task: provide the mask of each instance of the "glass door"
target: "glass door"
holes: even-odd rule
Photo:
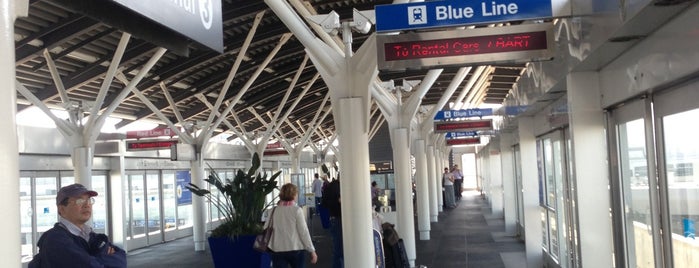
[[[146,192],[145,201],[147,209],[147,219],[146,223],[148,242],[149,245],[160,243],[164,241],[162,234],[163,226],[163,221],[161,215],[161,193],[160,188],[161,185],[158,171],[146,171]]]
[[[684,87],[654,96],[655,118],[656,124],[655,128],[657,139],[658,168],[662,217],[662,226],[670,232],[663,232],[663,250],[665,267],[696,267],[699,257],[699,243],[696,239],[696,225],[699,220],[699,140],[696,136],[699,131],[697,120],[699,116],[699,84],[695,83]]]
[[[569,162],[569,141],[567,129],[561,129],[541,137],[538,140],[540,174],[542,178],[540,186],[543,194],[541,202],[542,209],[541,216],[543,228],[542,232],[544,240],[543,246],[548,255],[562,267],[574,267],[577,253],[577,238],[576,234],[577,226],[574,220],[573,197],[570,185],[574,185],[571,181]]]
[[[636,268],[649,267],[662,267],[657,265],[660,261],[656,255],[660,252],[656,241],[660,238],[659,223],[657,219],[657,200],[656,181],[651,170],[654,166],[654,156],[648,145],[650,124],[648,98],[625,104],[625,105],[611,112],[611,126],[614,132],[612,137],[615,141],[616,152],[614,152],[616,165],[618,170],[613,176],[612,189],[614,204],[613,214],[616,232],[615,240],[619,241],[615,249],[618,258],[617,266],[622,267],[632,267]]]

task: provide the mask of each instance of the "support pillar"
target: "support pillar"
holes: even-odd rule
[[[415,177],[416,183],[417,209],[418,209],[418,229],[420,236],[420,240],[430,240],[430,233],[431,229],[429,217],[429,193],[427,177],[427,163],[425,153],[425,139],[419,139],[415,141],[415,151],[416,173]]]
[[[0,0],[0,35],[4,38],[0,38],[0,82],[0,88],[3,104],[0,104],[0,125],[2,140],[0,144],[0,172],[2,179],[0,183],[0,203],[4,205],[0,213],[0,218],[4,219],[0,233],[3,238],[3,242],[0,246],[0,257],[3,261],[3,267],[21,267],[20,258],[20,221],[16,219],[20,216],[19,177],[19,159],[18,140],[16,122],[16,104],[15,67],[14,22],[16,14],[15,5],[19,6],[24,5],[26,9],[26,1]]]
[[[434,151],[435,159],[435,172],[437,184],[437,194],[438,212],[443,212],[444,203],[443,198],[442,175],[444,166],[443,153],[438,147],[440,146],[435,146],[435,153]]]
[[[500,139],[500,143],[502,178],[503,199],[504,210],[505,232],[509,235],[516,235],[516,221],[517,217],[516,204],[516,191],[514,174],[513,157],[512,145],[513,141],[513,133],[501,133]]]
[[[406,252],[411,263],[411,267],[415,267],[416,251],[416,247],[414,217],[414,212],[412,196],[412,188],[409,145],[409,130],[406,128],[398,128],[393,131],[391,140],[393,145],[394,167],[395,177],[397,221],[397,231],[404,241]]]
[[[342,120],[336,121],[339,138],[339,144],[342,151],[340,175],[341,191],[341,200],[347,200],[341,203],[343,237],[344,257],[345,267],[375,267],[375,262],[372,227],[371,208],[371,195],[368,189],[370,178],[367,170],[369,166],[368,133],[358,126],[365,124],[364,118],[360,116],[341,116]],[[340,115],[356,115],[365,112],[364,100],[360,98],[342,98],[336,104]]]
[[[572,182],[577,193],[577,197],[583,197],[584,202],[579,199],[575,201],[579,216],[578,221],[581,254],[580,259],[584,260],[585,266],[594,267],[610,266],[613,260],[612,222],[609,216],[610,203],[608,165],[608,149],[605,128],[605,119],[601,104],[601,97],[598,73],[592,72],[572,73],[567,76],[568,101],[570,124],[570,131],[575,178]],[[584,198],[593,196],[595,198]]]
[[[92,151],[90,147],[73,147],[72,159],[74,168],[75,182],[82,184],[88,189],[92,189],[91,185],[92,169],[92,164],[93,156]]]
[[[536,140],[534,130],[534,121],[532,117],[518,117],[518,129],[521,158],[519,162],[521,163],[524,218],[525,245],[526,263],[526,267],[531,268],[539,268],[543,266],[542,245],[542,236],[541,213],[541,209],[539,205],[539,189],[538,180],[537,161]]]
[[[428,176],[427,176],[429,195],[429,200],[430,222],[438,222],[438,214],[437,191],[437,187],[436,178],[434,178],[435,170],[434,145],[429,144],[426,149],[427,172]]]
[[[205,201],[203,196],[192,195],[193,225],[193,236],[195,251],[205,251],[207,242],[206,233]],[[204,172],[203,155],[197,151],[196,160],[191,161],[191,183],[195,185],[204,185]]]
[[[109,185],[110,196],[109,210],[111,213],[111,231],[110,231],[112,243],[123,248],[128,252],[129,249],[125,247],[124,217],[125,213],[124,202],[124,192],[126,180],[125,167],[125,159],[124,155],[125,151],[125,141],[121,139],[118,143],[119,149],[119,156],[111,157],[110,162]]]
[[[499,141],[497,141],[494,146],[487,147],[489,156],[488,161],[489,176],[490,188],[489,186],[490,194],[490,202],[492,210],[492,215],[499,217],[502,217],[503,213],[503,193],[502,180],[501,173],[502,175],[501,157],[499,149]]]

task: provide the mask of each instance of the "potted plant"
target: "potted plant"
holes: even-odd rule
[[[237,170],[233,179],[221,179],[216,171],[209,165],[210,175],[204,180],[217,189],[220,195],[214,195],[208,190],[190,183],[187,187],[193,194],[206,198],[211,204],[215,205],[219,212],[224,218],[222,223],[212,231],[209,240],[209,244],[214,262],[216,267],[269,267],[269,256],[253,250],[252,245],[256,235],[262,233],[263,225],[261,221],[262,214],[272,203],[265,203],[265,197],[277,187],[277,177],[281,174],[281,170],[268,178],[266,174],[258,173],[260,165],[260,158],[256,152],[252,159],[252,165],[247,172]],[[235,248],[224,248],[229,245]]]

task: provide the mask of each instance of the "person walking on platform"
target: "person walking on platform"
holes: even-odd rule
[[[463,175],[457,164],[455,164],[452,169],[452,174],[454,178],[454,192],[456,200],[461,200],[462,194]]]
[[[339,179],[334,180],[328,184],[322,198],[322,206],[328,209],[330,217],[330,231],[333,242],[333,268],[344,268],[343,242],[342,231],[341,208],[340,183]]]
[[[445,202],[445,204],[444,204],[446,208],[456,208],[454,192],[455,194],[454,187],[454,177],[447,167],[444,168],[443,179]]]
[[[315,207],[316,215],[319,210],[320,203],[321,203],[323,187],[323,180],[321,180],[318,173],[314,173],[314,180],[312,184],[312,191],[314,195],[315,199]]]
[[[278,206],[274,208],[273,213],[270,220],[265,223],[265,229],[270,222],[273,222],[273,232],[269,243],[270,255],[274,268],[305,268],[305,251],[310,252],[311,260],[312,265],[317,262],[317,256],[309,231],[307,227],[303,210],[297,205],[296,201],[298,193],[298,189],[296,185],[287,182],[280,190]]]
[[[59,220],[55,225],[41,236],[38,242],[39,252],[29,264],[29,268],[50,267],[66,268],[77,267],[127,267],[126,252],[111,243],[106,235],[94,233],[91,227],[86,224],[92,216],[92,206],[98,193],[87,189],[82,184],[73,184],[61,188],[58,192],[56,198]]]

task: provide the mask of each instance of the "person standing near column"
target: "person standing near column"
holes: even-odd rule
[[[315,173],[314,176],[315,178],[312,184],[312,190],[315,197],[315,207],[316,215],[319,210],[319,207],[321,203],[323,187],[323,180],[321,180],[318,173]]]
[[[455,164],[452,169],[452,174],[454,178],[454,194],[457,201],[461,199],[462,195],[462,191],[463,175],[457,164]]]
[[[445,204],[444,204],[446,208],[455,208],[456,206],[455,202],[454,189],[454,177],[450,171],[449,173],[449,168],[445,167],[444,169],[443,178],[444,192],[445,200]]]
[[[111,243],[105,234],[97,234],[92,231],[92,227],[86,224],[92,216],[92,206],[98,193],[87,189],[82,184],[71,184],[60,189],[57,194],[56,201],[59,217],[59,222],[41,236],[37,245],[40,251],[29,264],[29,267],[56,267],[60,268],[79,267],[127,267],[126,252]]]
[[[341,205],[340,188],[339,176],[337,179],[329,183],[324,192],[321,205],[329,211],[330,221],[330,231],[333,242],[333,253],[332,268],[344,268],[343,240],[342,233]]]

